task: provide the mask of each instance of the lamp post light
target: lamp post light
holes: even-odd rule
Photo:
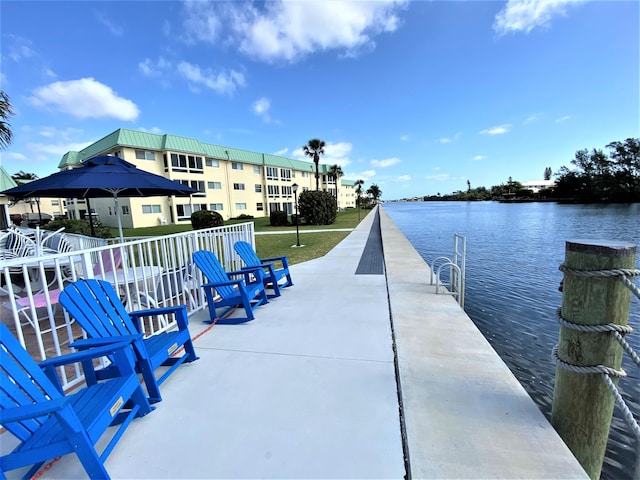
[[[296,218],[295,222],[296,226],[296,238],[297,240],[296,247],[300,247],[299,232],[299,222],[298,205],[297,196],[298,184],[293,182],[292,186],[292,190],[294,194],[295,206]]]

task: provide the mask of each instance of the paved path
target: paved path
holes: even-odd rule
[[[292,266],[293,287],[285,289],[282,296],[256,310],[256,320],[245,324],[208,326],[201,321],[206,311],[193,316],[189,321],[199,361],[183,366],[161,386],[164,399],[153,413],[132,423],[105,464],[113,479],[244,478],[300,479],[505,478],[586,478],[584,472],[510,371],[451,297],[435,294],[429,284],[429,269],[381,208],[379,219],[371,212],[352,233],[324,257]],[[83,470],[74,456],[63,456],[42,478],[83,478]],[[384,264],[377,262],[384,248]],[[7,447],[6,438],[1,438],[3,452]],[[370,230],[379,221],[380,232]],[[400,410],[397,377],[400,384]]]

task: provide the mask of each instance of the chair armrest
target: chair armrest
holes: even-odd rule
[[[135,340],[143,338],[143,334],[138,334],[136,335],[131,335],[119,336],[103,338],[91,338],[78,340],[70,344],[69,346],[78,350],[84,350],[101,346],[110,345],[117,343],[130,343]]]
[[[70,399],[69,397],[63,397],[49,400],[35,404],[23,405],[19,407],[7,408],[0,409],[0,422],[1,424],[16,422],[43,416],[61,410],[69,403]]]
[[[64,355],[45,360],[39,363],[39,366],[43,369],[50,367],[60,366],[72,363],[80,362],[84,360],[98,358],[113,354],[117,351],[130,347],[130,343],[128,342],[117,341],[114,343]],[[117,337],[117,340],[122,337]]]
[[[206,283],[201,285],[202,287],[211,288],[215,288],[221,286],[234,286],[242,284],[245,281],[241,280],[233,280],[228,282],[224,282]]]
[[[186,307],[185,305],[178,305],[174,306],[170,306],[154,308],[150,309],[138,310],[128,313],[131,317],[140,318],[138,317],[161,315],[173,313],[179,310]]]
[[[186,307],[186,305],[179,305],[175,306],[169,306],[131,312],[130,315],[133,319],[137,321],[136,324],[140,325],[140,318],[146,316],[151,316],[169,314],[174,314],[179,330],[183,330],[187,329],[188,323],[188,317]]]
[[[288,257],[286,256],[282,256],[280,257],[273,257],[265,258],[261,259],[261,262],[267,262],[280,261],[284,264],[288,263]]]
[[[234,271],[226,272],[228,276],[235,275],[246,275],[247,273],[251,273],[254,271],[261,271],[262,267],[263,266],[244,266],[246,267],[242,267],[242,269],[238,271]]]

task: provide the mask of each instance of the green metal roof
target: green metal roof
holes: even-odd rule
[[[199,140],[167,134],[162,135],[120,128],[78,152],[67,152],[57,167],[62,168],[79,164],[85,159],[95,156],[108,153],[118,146],[149,150],[179,152],[251,164],[296,169],[294,170],[315,172],[314,163],[268,154],[264,154],[235,148],[200,142]],[[324,164],[319,164],[319,173],[327,174],[331,166]]]
[[[3,191],[17,186],[17,184],[12,178],[6,171],[4,167],[0,166],[0,191]]]

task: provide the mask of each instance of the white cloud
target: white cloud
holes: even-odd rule
[[[44,126],[46,127],[41,127],[37,133],[41,136],[48,138],[56,138],[60,139],[67,140],[83,132],[81,130],[76,128],[72,128],[60,129],[56,127]]]
[[[262,118],[266,123],[270,123],[272,120],[269,114],[269,111],[271,104],[269,99],[265,97],[262,97],[252,104],[252,111],[258,116]]]
[[[446,181],[452,179],[451,175],[449,174],[439,174],[437,175],[431,175],[423,177],[427,180],[444,181]]]
[[[157,77],[164,76],[167,70],[172,69],[172,65],[170,61],[167,60],[160,56],[156,63],[148,58],[138,64],[138,68],[145,76],[152,77]]]
[[[477,155],[473,157],[473,160],[477,161],[481,161],[486,159],[487,157],[483,155]]]
[[[376,170],[366,170],[359,172],[345,172],[345,178],[356,180],[364,180],[366,183],[373,178],[376,174]],[[363,184],[363,194],[367,187]]]
[[[410,140],[410,136],[405,134],[406,135],[402,135],[400,138],[401,141],[408,141]]]
[[[570,119],[572,117],[568,115],[566,115],[564,116],[559,118],[554,121],[557,123],[559,123],[564,122]]]
[[[462,134],[459,131],[452,136],[450,137],[444,137],[439,139],[438,141],[441,143],[445,144],[450,143],[455,140],[459,139]]]
[[[504,35],[511,32],[517,32],[521,31],[527,33],[531,32],[535,27],[548,27],[553,17],[560,15],[566,15],[566,7],[570,5],[574,5],[579,3],[584,0],[508,0],[506,6],[496,15],[493,29],[500,35]]]
[[[124,121],[131,121],[136,119],[140,112],[134,101],[121,97],[108,86],[101,83],[92,78],[83,78],[76,80],[55,82],[36,89],[33,96],[29,100],[34,106],[39,107],[50,108],[82,119],[91,118],[111,118]]]
[[[336,164],[344,167],[351,164],[352,162],[349,156],[352,149],[352,144],[348,142],[340,142],[336,143],[326,143],[324,149],[325,154],[321,156],[320,161],[321,164],[332,165]],[[299,148],[292,152],[292,157],[298,159],[306,161],[312,160],[304,154],[302,147]]]
[[[382,168],[384,168],[392,166],[397,164],[401,162],[402,161],[398,158],[394,157],[391,158],[382,160],[371,160],[371,165],[375,167]]]
[[[199,65],[196,65],[183,61],[177,65],[177,70],[179,74],[190,82],[195,86],[201,85],[214,91],[221,94],[231,94],[235,91],[237,87],[241,87],[245,85],[244,75],[232,69],[229,73],[215,73],[210,69],[201,69]]]
[[[480,132],[481,134],[494,135],[500,135],[508,133],[511,129],[513,127],[509,124],[502,124],[504,125],[495,126],[488,129],[483,130]]]
[[[100,23],[106,26],[110,33],[116,36],[120,37],[125,33],[121,26],[113,22],[102,13],[100,12],[96,12],[96,15]]]
[[[362,2],[308,1],[301,2],[277,1],[264,2],[260,8],[252,2],[207,2],[191,0],[184,3],[184,31],[189,33],[188,42],[200,41],[210,43],[230,43],[249,56],[266,62],[281,61],[294,62],[317,51],[339,50],[346,56],[355,56],[359,51],[375,49],[374,37],[382,33],[396,31],[399,21],[397,12],[408,3],[404,0],[382,0],[374,2]]]
[[[401,175],[397,177],[396,178],[395,180],[399,182],[404,182],[412,180],[410,175]]]
[[[155,126],[148,129],[149,128],[139,127],[138,129],[139,131],[156,134],[160,134],[164,132],[163,131],[160,127],[155,127]]]
[[[7,55],[12,61],[18,62],[24,59],[32,57],[36,55],[36,53],[31,46],[32,42],[30,40],[11,34],[5,34],[4,46],[6,49]]]
[[[284,148],[282,149],[277,151],[272,154],[278,156],[282,156],[286,155],[289,149],[288,148]]]

